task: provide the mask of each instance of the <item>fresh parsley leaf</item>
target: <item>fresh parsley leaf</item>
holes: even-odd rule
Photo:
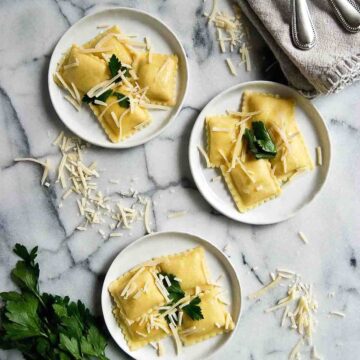
[[[181,288],[180,283],[175,279],[175,275],[171,274],[168,274],[164,272],[159,273],[164,277],[167,276],[171,284],[169,287],[168,284],[165,280],[163,280],[163,284],[168,292],[172,304],[176,303],[177,302],[186,295],[185,294],[184,292]]]
[[[5,331],[6,338],[14,340],[18,340],[42,335],[41,322],[37,312],[39,304],[38,299],[34,295],[27,293],[21,295],[18,299],[7,300],[5,305],[5,320],[2,325]]]
[[[254,121],[252,124],[253,132],[257,142],[257,144],[264,152],[272,154],[275,156],[276,154],[276,146],[272,140],[269,133],[264,124],[262,121]]]
[[[107,98],[112,95],[112,91],[113,90],[109,89],[97,97],[90,97],[86,94],[83,96],[82,101],[83,102],[90,104],[91,102],[92,104],[96,101],[94,100],[98,100],[101,101],[106,102]]]
[[[114,92],[113,95],[117,97],[118,100],[122,100],[119,103],[120,106],[125,108],[129,108],[130,104],[130,100],[129,97],[119,92]]]
[[[249,150],[250,150],[255,156],[258,152],[257,148],[255,144],[256,140],[254,135],[252,131],[246,128],[244,133],[244,137],[246,138],[248,145]]]
[[[125,76],[129,76],[129,72],[127,67],[122,66],[122,64],[115,54],[113,54],[110,59],[108,64],[111,75],[113,77],[117,75],[119,71],[123,72]],[[118,78],[115,82],[120,82],[122,78]]]
[[[255,157],[257,159],[268,159],[276,157],[277,151],[276,146],[262,121],[254,121],[252,124],[252,130],[248,129],[245,129],[244,136],[247,141],[249,150]]]
[[[60,333],[60,348],[68,352],[76,359],[77,359],[81,360],[82,358],[79,347],[78,341],[74,338],[70,338],[62,333]]]
[[[201,299],[197,296],[187,305],[183,307],[183,311],[193,320],[200,320],[204,318],[203,314],[202,313],[201,308],[199,305],[201,301]]]
[[[14,269],[12,270],[11,275],[14,282],[19,286],[22,291],[28,291],[35,295],[39,300],[41,302],[42,302],[41,298],[38,292],[39,264],[35,263],[35,259],[37,255],[38,248],[34,247],[29,253],[26,248],[20,244],[16,244],[13,250],[19,257],[23,259],[22,261],[18,261]]]
[[[82,338],[81,341],[81,349],[82,353],[91,356],[95,356],[99,358],[100,359],[105,359],[105,355],[104,350],[106,346],[106,340],[94,325],[91,325],[88,332],[87,336]]]

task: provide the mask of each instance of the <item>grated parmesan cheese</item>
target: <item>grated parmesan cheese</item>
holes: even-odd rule
[[[171,323],[169,325],[170,328],[175,341],[177,352],[178,356],[182,351],[182,344],[177,331],[176,327]]]
[[[237,75],[236,69],[232,62],[230,58],[226,58],[226,60],[225,60],[227,64],[231,74],[234,76],[238,76]]]
[[[200,153],[203,157],[204,158],[206,163],[206,167],[209,168],[211,167],[211,164],[208,156],[205,150],[199,145],[197,147]]]
[[[164,355],[165,353],[165,349],[162,343],[160,342],[158,342],[157,345],[157,355],[160,357]]]
[[[64,98],[78,111],[80,111],[80,106],[73,98],[68,95],[64,95]]]
[[[275,279],[261,289],[253,293],[248,296],[248,299],[255,299],[261,296],[268,291],[274,287],[278,285],[281,280],[281,277],[279,276],[278,275]]]
[[[170,219],[181,217],[186,215],[187,213],[187,211],[175,211],[177,212],[172,212],[168,213],[167,218]]]
[[[64,71],[65,70],[75,67],[79,66],[79,61],[76,57],[75,62],[65,65],[64,65],[63,69],[64,67]]]
[[[296,360],[300,351],[300,349],[303,344],[303,340],[301,337],[300,339],[295,345],[291,351],[289,355],[289,360]]]
[[[322,148],[319,146],[317,146],[316,149],[317,164],[318,166],[322,166],[323,162],[322,155]]]
[[[47,183],[48,185],[45,184],[46,180],[47,179],[50,167],[50,164],[47,158],[45,161],[46,162],[43,162],[33,158],[15,158],[14,161],[17,162],[23,161],[26,162],[31,162],[39,164],[43,167],[43,174],[40,182],[41,184],[46,186],[49,187],[50,185],[51,184]]]
[[[333,315],[344,318],[345,317],[345,313],[338,311],[330,311],[329,314],[332,315]]]
[[[298,234],[301,240],[306,244],[308,244],[309,241],[308,240],[304,233],[300,231],[299,233],[298,231]]]

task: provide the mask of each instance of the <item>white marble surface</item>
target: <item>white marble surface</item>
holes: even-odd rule
[[[59,158],[57,150],[49,144],[63,127],[53,110],[49,99],[46,81],[50,54],[57,41],[67,28],[83,16],[110,5],[134,6],[148,11],[162,19],[176,31],[187,51],[191,74],[190,89],[184,106],[176,122],[162,135],[144,146],[125,151],[115,151],[93,148],[88,151],[86,159],[97,160],[107,168],[115,163],[115,170],[103,174],[103,186],[108,187],[107,178],[120,178],[120,185],[110,185],[113,192],[130,189],[132,178],[137,178],[133,187],[154,200],[153,225],[157,231],[172,230],[188,231],[205,237],[221,247],[229,243],[231,258],[239,274],[245,296],[268,281],[268,272],[278,267],[291,268],[303,275],[304,281],[313,283],[320,304],[315,342],[320,353],[327,359],[356,359],[360,350],[360,274],[359,270],[360,246],[359,197],[360,159],[358,153],[360,137],[360,83],[339,94],[313,101],[325,117],[330,130],[333,147],[333,162],[328,184],[316,201],[294,218],[278,225],[259,227],[244,225],[224,218],[211,209],[198,192],[190,175],[187,156],[187,146],[192,125],[200,109],[218,92],[239,82],[255,79],[281,80],[276,64],[270,71],[264,71],[273,61],[272,55],[252,29],[254,69],[251,73],[241,72],[237,78],[230,76],[213,40],[213,31],[207,29],[202,15],[203,0],[186,1],[162,0],[100,2],[91,0],[75,1],[0,1],[1,42],[0,93],[0,291],[13,289],[8,273],[17,259],[10,250],[17,241],[30,246],[40,246],[41,289],[82,299],[95,312],[100,313],[99,299],[103,276],[115,255],[133,240],[145,233],[141,224],[121,238],[103,240],[94,230],[84,233],[73,230],[77,225],[75,204],[70,200],[59,210],[59,191],[38,186],[41,172],[37,166],[12,162],[15,157],[26,156],[51,159],[55,164]],[[275,302],[275,292],[254,303],[245,299],[240,325],[232,343],[215,359],[285,359],[297,338],[294,334],[279,326],[279,316],[264,314],[263,309]],[[110,342],[108,352],[110,359],[126,359],[125,355]],[[188,215],[169,220],[166,213],[173,210],[188,210]],[[0,352],[0,359],[22,359],[17,352]],[[299,229],[308,236],[310,243],[306,246],[296,237]],[[333,309],[345,311],[345,319],[327,315]],[[219,0],[220,7],[227,6],[226,0]],[[328,292],[336,292],[333,298],[327,298]]]

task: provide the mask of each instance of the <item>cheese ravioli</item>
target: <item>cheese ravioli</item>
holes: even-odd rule
[[[206,124],[207,146],[208,156],[212,167],[219,167],[225,164],[231,160],[234,143],[238,130],[237,124],[239,120],[238,118],[228,115],[219,115],[215,116],[209,116],[205,119]]]
[[[229,171],[226,166],[221,166],[222,174],[235,203],[240,212],[244,212],[255,207],[260,205],[265,202],[276,197],[281,193],[281,189],[276,178],[272,173],[269,161],[263,159],[257,160],[254,158],[250,158],[244,162],[238,161],[235,167]]]
[[[144,52],[138,54],[134,60],[133,67],[137,74],[140,87],[147,88],[146,96],[148,97],[151,103],[164,105],[168,106],[172,106],[176,104],[176,85],[178,66],[178,59],[176,55],[158,54],[151,54]]]
[[[186,314],[184,314],[182,328],[179,333],[182,341],[185,345],[191,345],[198,342],[203,341],[214,336],[230,331],[234,329],[234,323],[224,304],[219,296],[220,289],[213,286],[209,286],[199,295],[198,295],[201,301],[199,305],[204,318],[200,320],[193,320]]]
[[[151,117],[149,111],[136,104],[131,109],[129,102],[126,97],[130,98],[130,95],[125,95],[126,93],[120,86],[118,94],[124,95],[123,97],[119,95],[119,96],[112,95],[107,98],[105,102],[107,107],[101,105],[93,104],[90,105],[91,108],[110,140],[116,143],[127,138],[146,126],[151,122]],[[121,106],[121,102],[128,103],[127,107]]]
[[[247,112],[261,112],[257,115],[253,116],[253,120],[260,120],[264,122],[277,144],[278,152],[276,157],[270,161],[273,169],[275,168],[274,173],[277,178],[282,182],[289,180],[294,175],[298,172],[306,170],[311,170],[314,166],[306,145],[295,118],[295,100],[288,98],[284,98],[271,94],[258,93],[249,91],[244,92],[242,111]]]

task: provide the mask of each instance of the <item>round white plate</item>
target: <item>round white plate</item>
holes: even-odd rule
[[[138,360],[145,360],[158,359],[156,352],[150,345],[142,348],[136,351],[130,351],[112,312],[113,307],[111,297],[108,291],[108,287],[111,282],[138,264],[156,257],[164,255],[177,253],[200,245],[204,247],[207,263],[214,282],[221,273],[223,276],[219,284],[224,288],[225,296],[230,301],[231,305],[229,310],[235,324],[235,329],[230,333],[217,336],[203,342],[188,347],[184,347],[182,353],[178,357],[176,354],[174,341],[169,337],[161,341],[165,348],[165,355],[160,358],[164,360],[172,359],[183,360],[196,360],[207,359],[226,344],[235,332],[240,315],[241,307],[241,293],[239,281],[235,270],[227,257],[216,247],[209,242],[196,236],[187,233],[173,232],[161,232],[145,236],[135,241],[118,254],[111,265],[106,275],[103,286],[101,298],[103,315],[108,329],[116,343],[129,355]]]
[[[199,115],[192,130],[189,147],[189,158],[192,175],[199,190],[210,205],[227,217],[241,222],[260,225],[281,222],[293,216],[313,200],[325,183],[330,168],[331,146],[328,131],[322,116],[311,102],[289,87],[277,83],[264,81],[254,81],[240,84],[230,88],[219,94],[208,103]],[[199,144],[206,150],[206,141],[204,129],[204,122],[207,115],[224,113],[228,110],[239,111],[243,90],[249,90],[277,94],[283,97],[293,97],[296,102],[296,119],[315,164],[316,162],[315,147],[322,146],[323,163],[322,167],[316,166],[314,170],[306,172],[296,177],[289,183],[283,186],[283,192],[279,197],[245,213],[239,213],[223,180],[211,182],[211,179],[220,174],[219,170],[206,168],[197,148]]]
[[[50,61],[48,77],[48,83],[51,100],[56,112],[65,125],[75,134],[88,142],[102,147],[113,148],[128,148],[143,144],[161,133],[176,117],[184,101],[188,82],[188,67],[185,52],[178,38],[164,23],[145,12],[128,8],[111,8],[86,16],[76,23],[62,36],[55,48]],[[140,41],[146,36],[150,38],[155,52],[169,54],[176,54],[179,59],[179,68],[177,82],[177,104],[169,110],[150,110],[153,120],[151,124],[137,133],[133,136],[118,143],[112,143],[108,138],[90,109],[83,105],[79,113],[64,97],[64,91],[53,82],[53,75],[56,70],[57,64],[63,55],[73,43],[83,44],[105,29],[98,29],[97,26],[118,25],[124,33],[138,34]]]

